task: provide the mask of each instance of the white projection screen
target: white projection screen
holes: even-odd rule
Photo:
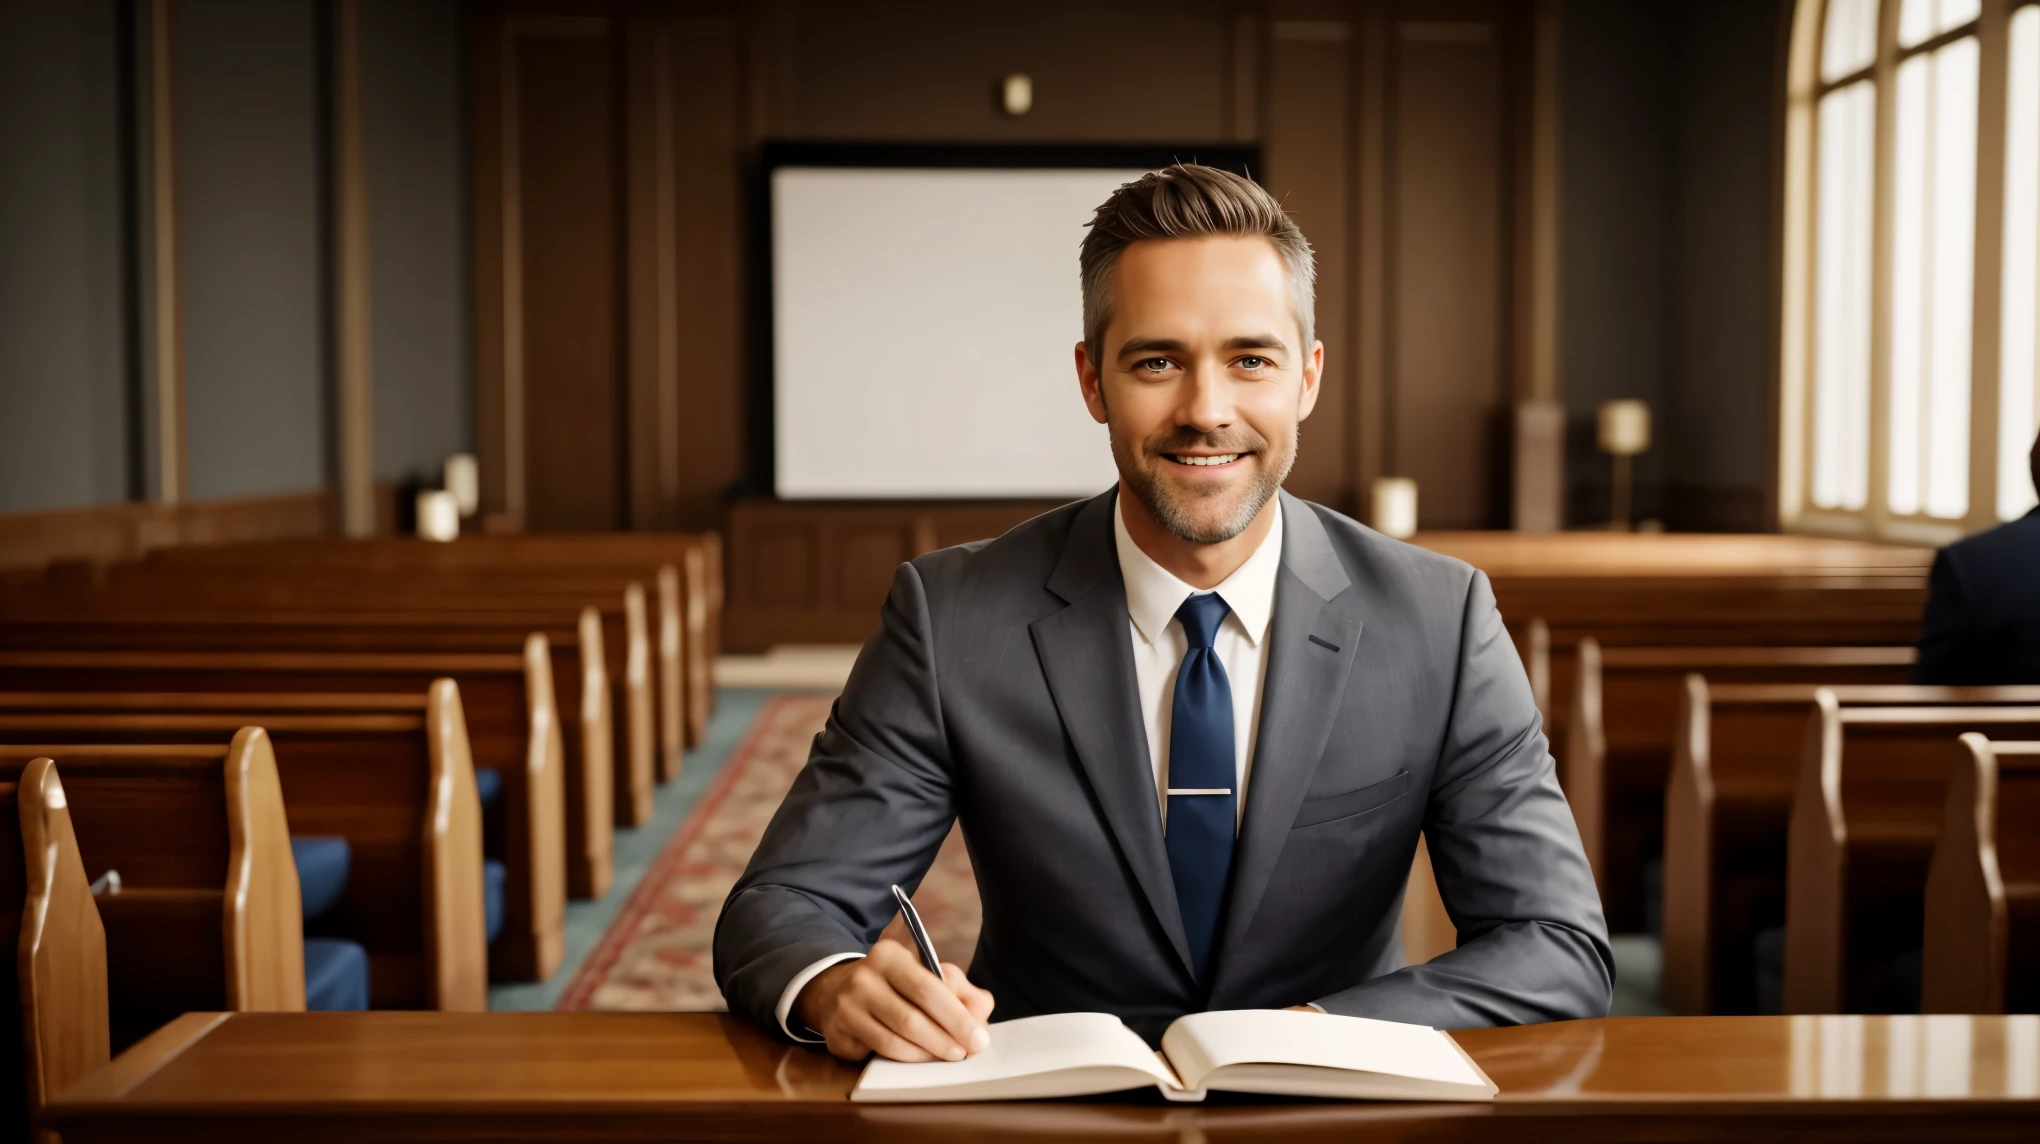
[[[1080,497],[1104,490],[1116,479],[1105,430],[1091,420],[1080,398],[1071,351],[1082,336],[1077,253],[1093,208],[1140,170],[782,166],[771,173],[774,492],[784,499]]]

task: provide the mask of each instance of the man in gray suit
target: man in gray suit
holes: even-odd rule
[[[1453,1028],[1606,1015],[1614,973],[1598,896],[1521,667],[1483,574],[1280,492],[1318,391],[1324,347],[1313,338],[1311,253],[1299,230],[1265,191],[1236,175],[1177,165],[1120,188],[1097,212],[1080,254],[1086,332],[1074,355],[1084,401],[1110,434],[1119,487],[1027,522],[998,539],[932,553],[903,566],[826,728],[724,907],[715,938],[715,971],[731,1009],[794,1039],[822,1041],[843,1058],[957,1059],[983,1048],[994,995],[1002,1019],[1073,1010],[1113,1012],[1152,1041],[1174,1017],[1206,1009],[1302,1007]],[[970,971],[928,972],[899,934],[890,885],[916,886],[958,819],[975,868],[984,920]],[[1424,966],[1402,964],[1399,905],[1421,831],[1460,942]]]

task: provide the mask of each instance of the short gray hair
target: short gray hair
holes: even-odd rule
[[[1177,163],[1121,186],[1096,210],[1079,253],[1085,341],[1094,359],[1104,354],[1101,338],[1111,316],[1111,280],[1119,255],[1128,245],[1140,240],[1220,236],[1259,236],[1269,240],[1283,261],[1289,278],[1294,310],[1305,342],[1298,351],[1307,351],[1314,338],[1314,256],[1306,238],[1272,195],[1248,178],[1210,166]]]

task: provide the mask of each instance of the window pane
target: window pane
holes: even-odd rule
[[[2011,22],[2007,120],[2002,324],[1997,492],[1997,513],[2008,521],[2031,509],[2036,501],[2027,461],[2040,420],[2040,358],[2036,358],[2036,324],[2040,324],[2040,7],[2020,8]]]
[[[1930,38],[1934,34],[1935,12],[1935,0],[1904,0],[1899,17],[1898,40],[1901,47],[1909,47]]]
[[[1818,121],[1814,376],[1811,501],[1818,507],[1860,510],[1867,503],[1868,477],[1872,212],[1875,112],[1876,101],[1874,85],[1866,80],[1833,91],[1820,101]]]
[[[1981,4],[1980,0],[1938,0],[1938,18],[1935,29],[1937,33],[1949,31],[1977,19],[1980,13]]]
[[[1908,58],[1898,70],[1894,95],[1896,120],[1893,190],[1893,224],[1888,421],[1890,426],[1888,507],[1895,514],[1912,515],[1920,511],[1922,494],[1922,381],[1927,371],[1928,285],[1926,274],[1930,209],[1928,146],[1933,58],[1925,55]],[[1911,0],[1910,6],[1924,6],[1929,0]]]
[[[1952,30],[1976,19],[1980,12],[1980,0],[1904,0],[1900,14],[1898,33],[1898,41],[1901,47],[1910,47],[1941,33]]]
[[[1896,80],[1889,386],[1888,508],[1895,514],[1961,518],[1968,506],[1971,352],[1978,47],[1973,36],[1901,63]]]
[[[1979,47],[1974,36],[1952,43],[1934,53],[1934,170],[1932,176],[1932,345],[1926,397],[1926,510],[1932,516],[1954,519],[1968,512],[1974,253],[1974,229]]]
[[[1837,80],[1870,64],[1875,58],[1878,0],[1829,0],[1822,49],[1822,78],[1827,81]]]

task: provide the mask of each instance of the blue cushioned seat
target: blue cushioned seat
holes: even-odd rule
[[[369,961],[364,947],[353,941],[329,938],[308,938],[304,940],[306,1004],[309,1011],[362,1011],[369,1007]]]
[[[501,861],[485,860],[484,865],[484,887],[485,929],[487,941],[493,942],[500,932],[503,924],[505,912],[507,871],[505,866]]]
[[[478,797],[481,805],[486,808],[494,804],[502,794],[503,784],[501,773],[493,768],[479,768],[474,771]]]
[[[291,838],[291,849],[298,873],[303,919],[309,921],[319,918],[338,904],[346,891],[351,864],[351,849],[345,838],[321,836],[307,836]]]

